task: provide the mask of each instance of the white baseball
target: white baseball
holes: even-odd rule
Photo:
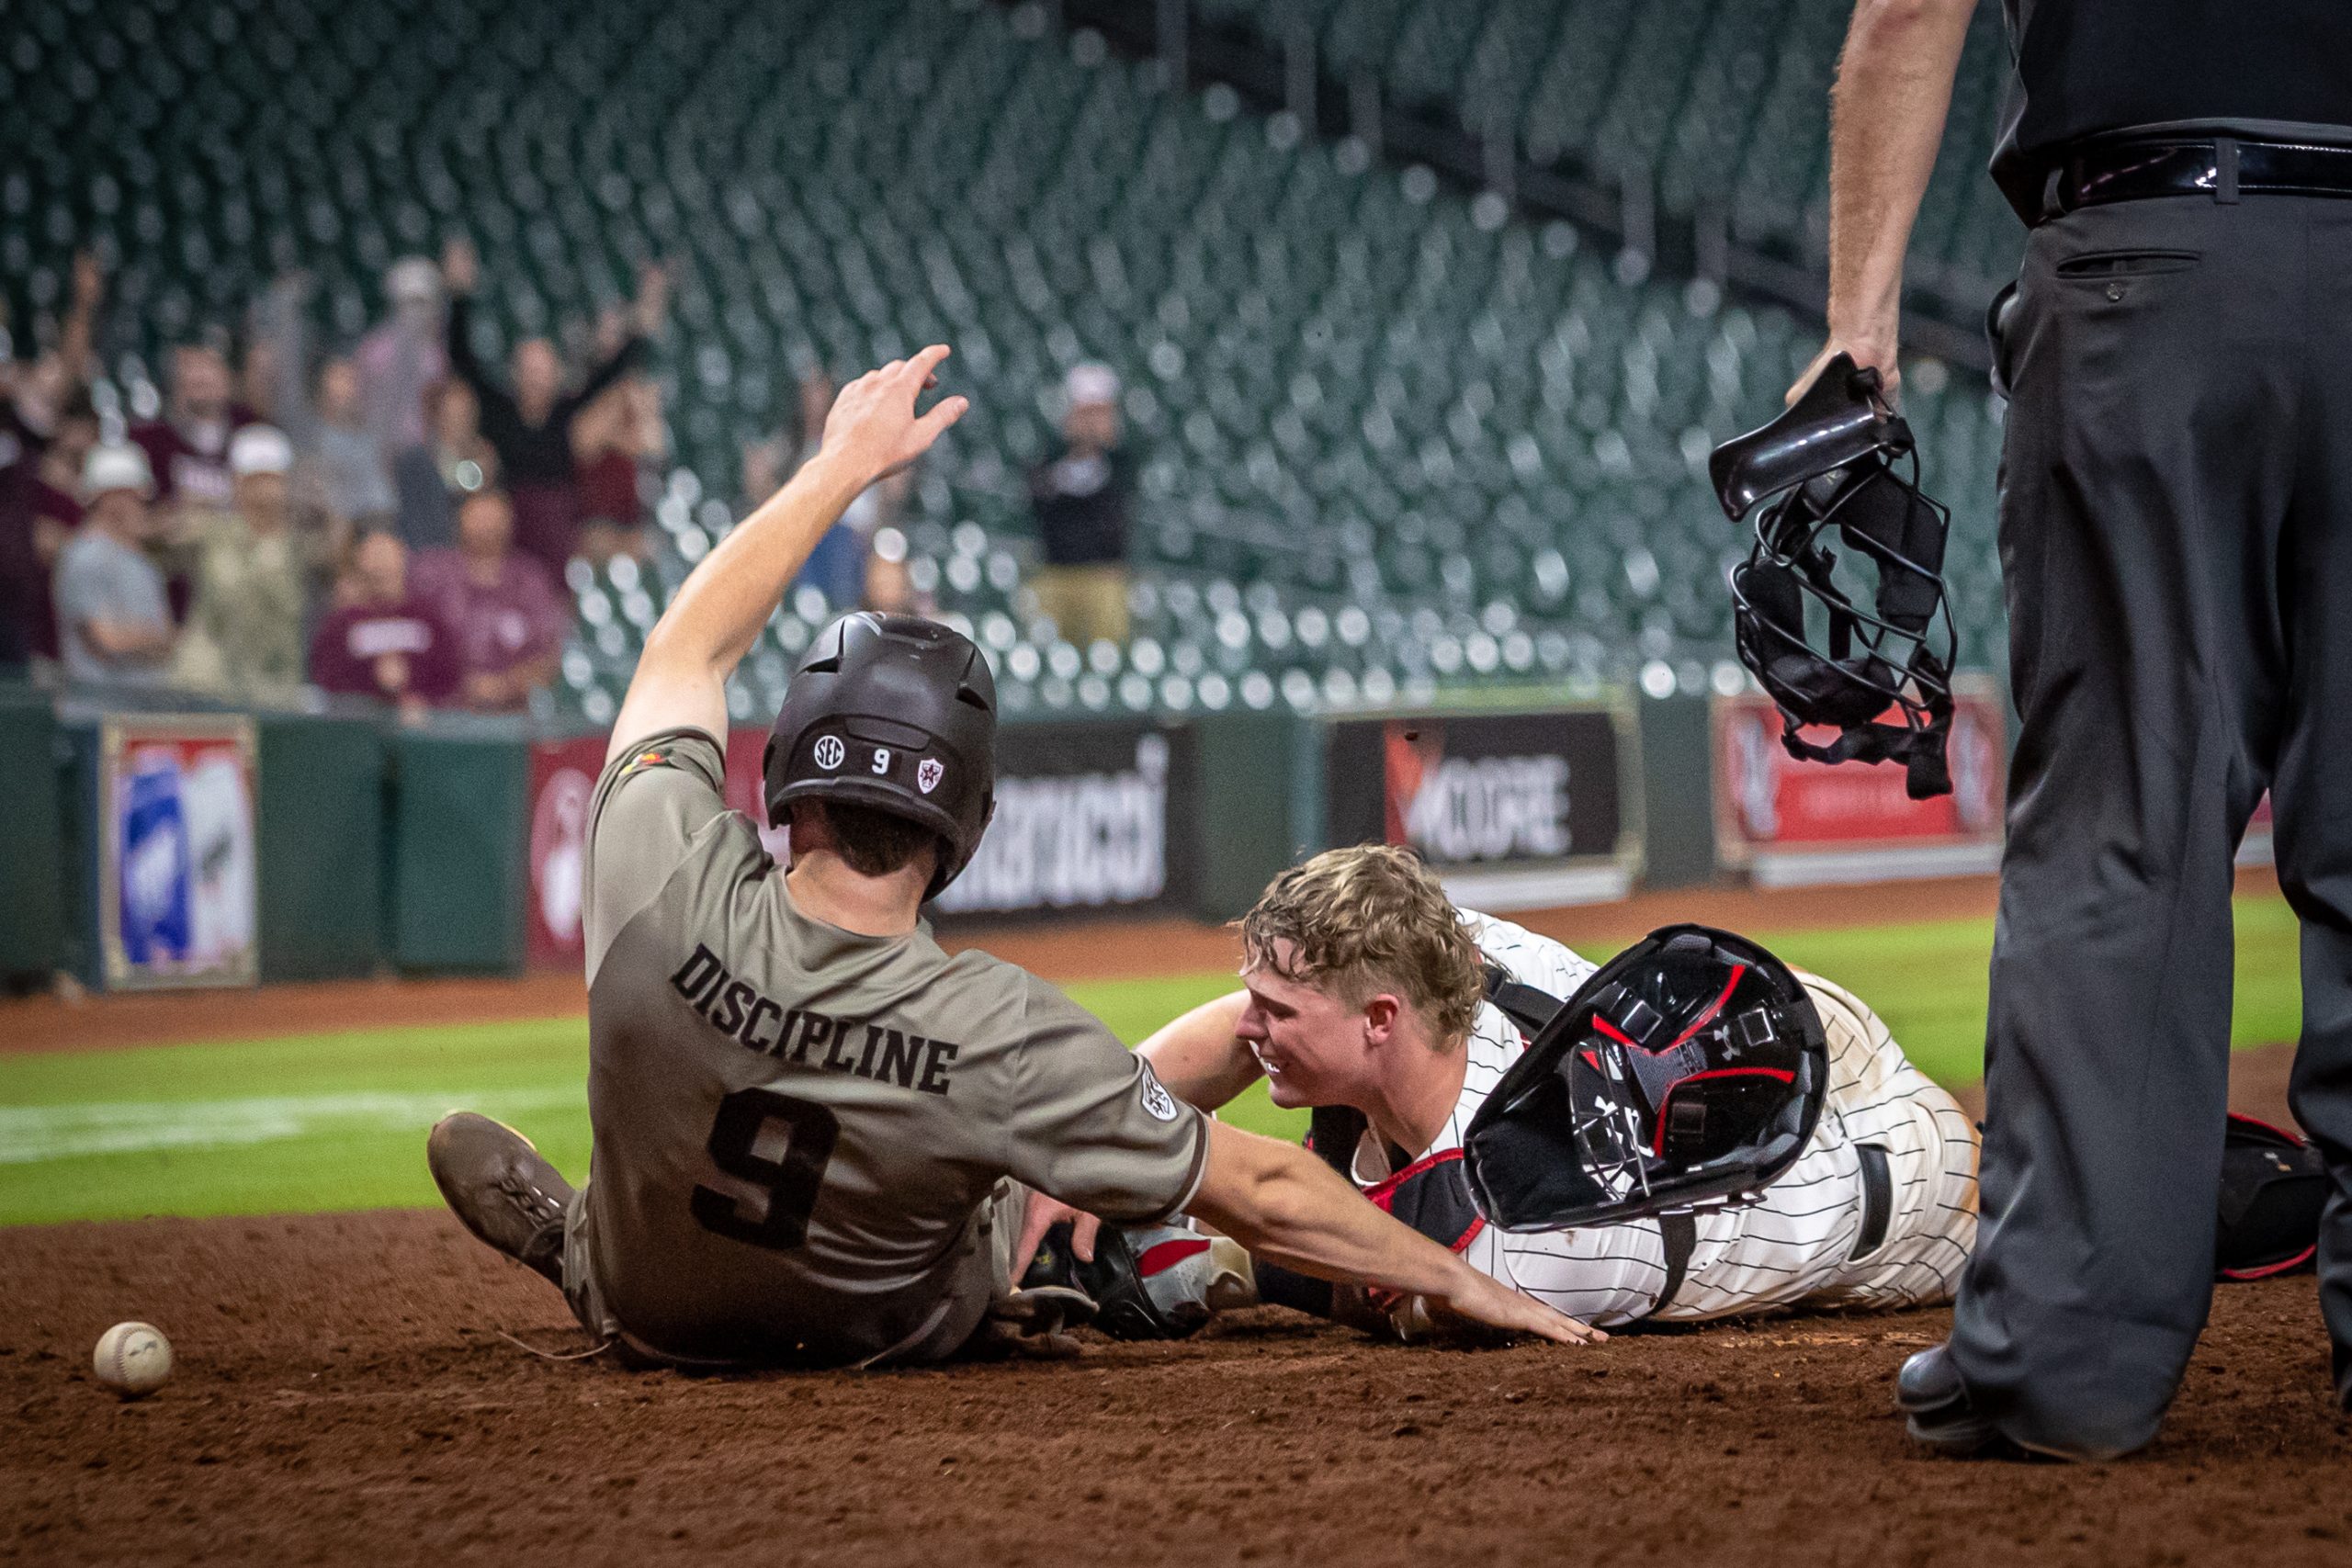
[[[100,1382],[125,1398],[136,1398],[153,1392],[168,1380],[175,1363],[170,1344],[160,1331],[144,1322],[127,1322],[115,1325],[98,1341],[93,1355],[94,1372]]]

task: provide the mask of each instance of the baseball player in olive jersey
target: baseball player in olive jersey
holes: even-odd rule
[[[1173,1098],[1101,1024],[1031,975],[982,954],[945,955],[918,915],[973,854],[992,807],[995,696],[987,665],[968,639],[921,619],[852,615],[822,632],[788,689],[763,769],[770,818],[790,821],[791,871],[771,863],[748,819],[721,804],[726,682],[816,541],[865,487],[917,457],[965,409],[956,396],[915,408],[947,350],[937,346],[854,381],[834,403],[818,455],[700,563],[646,642],[591,809],[586,899],[594,1147],[590,1179],[576,1193],[517,1132],[465,1112],[435,1127],[427,1156],[443,1196],[471,1233],[560,1285],[585,1326],[651,1361],[695,1365],[935,1361],[971,1343],[991,1322],[1044,1327],[1092,1311],[1083,1295],[1014,1289],[1033,1192],[1132,1224],[1189,1211],[1270,1258],[1314,1275],[1406,1291],[1491,1325],[1570,1342],[1593,1332],[1497,1283],[1369,1205],[1306,1152],[1222,1126]]]

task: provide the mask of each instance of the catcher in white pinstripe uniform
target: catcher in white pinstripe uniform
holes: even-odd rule
[[[1170,1091],[1211,1110],[1262,1077],[1279,1106],[1351,1109],[1353,1122],[1317,1112],[1318,1139],[1342,1129],[1353,1146],[1321,1151],[1390,1212],[1459,1251],[1478,1269],[1568,1314],[1606,1327],[1647,1318],[1688,1322],[1795,1309],[1886,1309],[1947,1302],[1975,1237],[1978,1133],[1952,1097],[1909,1065],[1877,1015],[1845,989],[1815,976],[1799,976],[1827,1038],[1827,1099],[1796,1156],[1752,1203],[1701,1205],[1690,1215],[1529,1232],[1491,1225],[1473,1198],[1462,1151],[1474,1120],[1529,1039],[1498,1002],[1538,993],[1555,1000],[1573,996],[1597,968],[1560,943],[1505,921],[1452,907],[1433,875],[1406,851],[1368,846],[1327,852],[1279,876],[1243,922],[1244,988],[1176,1019],[1140,1048]],[[1182,1331],[1204,1314],[1204,1303],[1276,1303],[1368,1325],[1385,1320],[1410,1337],[1429,1324],[1418,1302],[1351,1294],[1174,1230],[1104,1237],[1139,1263],[1144,1292],[1163,1309],[1139,1328]]]

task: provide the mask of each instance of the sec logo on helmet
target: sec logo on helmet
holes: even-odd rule
[[[845,745],[838,736],[826,735],[819,738],[813,747],[813,759],[820,767],[830,771],[838,770],[845,761],[846,751]]]

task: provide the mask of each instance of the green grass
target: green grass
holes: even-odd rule
[[[423,1162],[423,1130],[444,1110],[465,1105],[521,1125],[559,1166],[576,1176],[587,1167],[584,1019],[525,1023],[370,1031],[112,1052],[0,1057],[0,1224],[361,1208],[435,1201]],[[1879,1010],[1915,1062],[1945,1083],[1966,1083],[1980,1075],[1989,921],[1940,922],[1763,935],[1778,953],[1845,984]],[[2294,920],[2281,900],[2239,901],[2235,1041],[2245,1045],[2293,1039],[2299,1021]],[[1070,987],[1071,995],[1132,1043],[1170,1017],[1231,987],[1230,975],[1204,974]],[[1295,1137],[1304,1117],[1275,1109],[1258,1088],[1226,1111],[1227,1119],[1259,1131]]]

